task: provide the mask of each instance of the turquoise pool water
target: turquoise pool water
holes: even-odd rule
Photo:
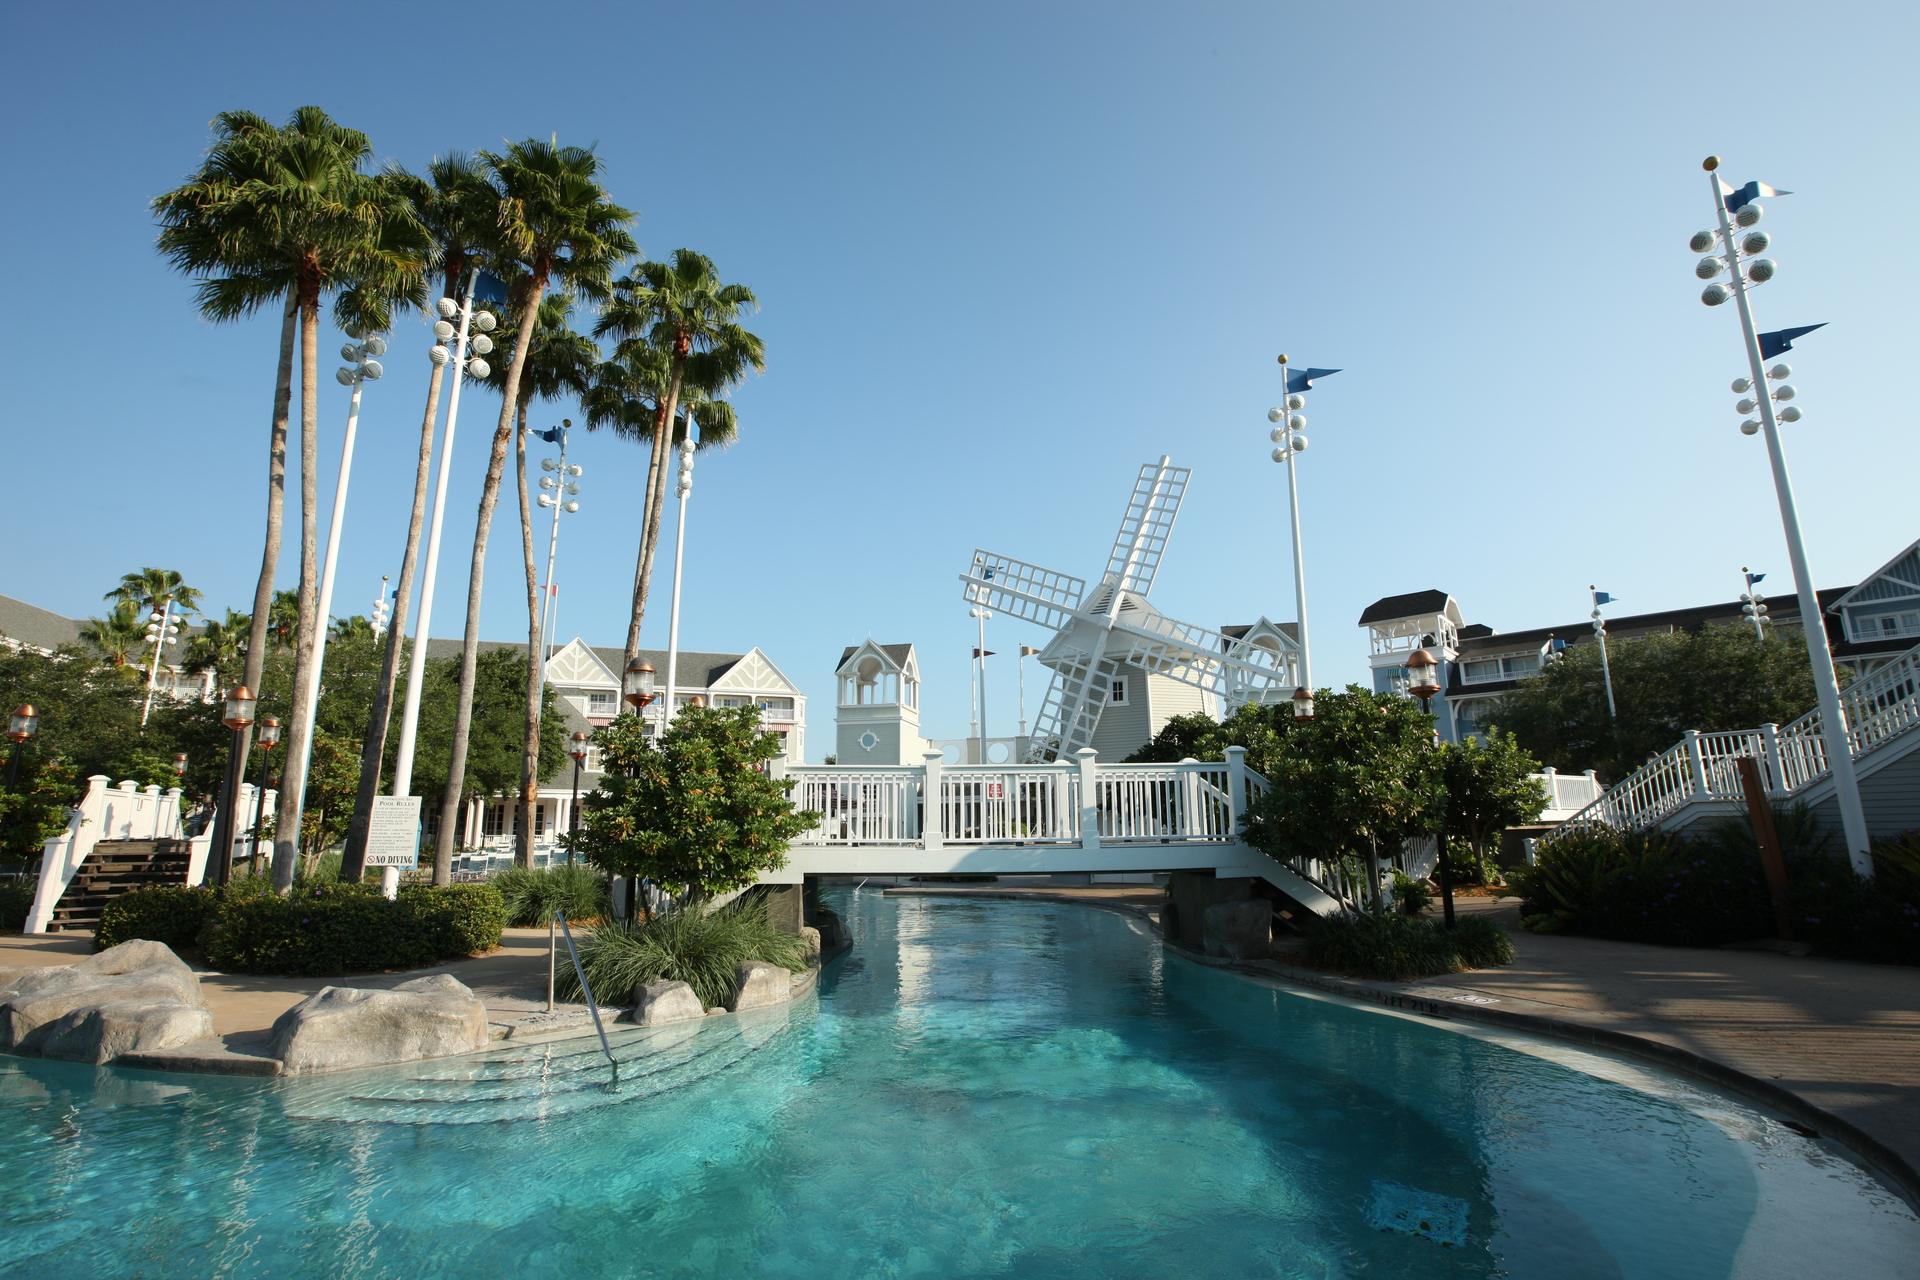
[[[308,1081],[222,1081],[0,1057],[0,1277],[807,1277],[1553,1277],[1557,1280],[1910,1274],[1920,1237],[1904,1209],[1849,1166],[1754,1112],[1633,1066],[1266,989],[1165,955],[1137,923],[1115,913],[1064,905],[883,897],[839,891],[858,946],[796,1007],[618,1036],[620,1083],[584,1041]]]

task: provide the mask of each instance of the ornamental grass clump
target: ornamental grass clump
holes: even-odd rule
[[[1402,981],[1510,963],[1515,955],[1511,938],[1498,925],[1484,919],[1460,919],[1451,931],[1431,919],[1346,913],[1315,920],[1307,926],[1307,945],[1303,957],[1308,965],[1357,977],[1389,981]]]
[[[766,961],[802,973],[808,968],[807,950],[799,937],[779,931],[769,920],[766,901],[760,895],[750,894],[717,909],[694,903],[657,914],[652,920],[610,920],[597,927],[580,942],[580,959],[597,1002],[607,1006],[628,1003],[636,987],[658,981],[688,982],[705,1007],[727,1006],[734,994],[738,964],[747,961]],[[558,990],[564,999],[582,1001],[586,997],[570,967],[562,965]]]
[[[604,916],[609,913],[609,885],[607,876],[595,867],[578,863],[560,863],[543,869],[512,867],[497,873],[488,881],[501,895],[505,908],[507,925],[518,927],[531,927],[545,924],[555,909],[561,910],[567,920],[577,922]]]

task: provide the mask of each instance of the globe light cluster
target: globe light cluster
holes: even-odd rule
[[[1761,256],[1772,243],[1768,233],[1750,230],[1735,243],[1730,240],[1724,242],[1719,231],[1701,230],[1693,234],[1688,243],[1690,251],[1705,255],[1695,263],[1694,274],[1701,280],[1712,281],[1701,292],[1701,301],[1708,306],[1722,305],[1735,295],[1730,284],[1715,279],[1725,273],[1738,273],[1747,284],[1765,283],[1777,275],[1778,263]],[[1764,216],[1764,209],[1758,203],[1747,203],[1732,215],[1732,224],[1741,229],[1752,229]]]
[[[496,328],[498,321],[491,312],[475,309],[471,319],[471,328],[477,331],[470,336],[468,343],[470,358],[466,361],[465,370],[469,377],[483,379],[490,375],[491,367],[482,357],[493,352],[494,342],[486,335]],[[445,344],[456,336],[457,330],[452,320],[458,314],[459,306],[453,299],[444,297],[436,303],[440,318],[431,328],[437,343],[429,350],[429,357],[434,365],[446,365],[453,357],[453,352]]]
[[[1803,416],[1800,407],[1786,403],[1796,398],[1797,388],[1784,380],[1792,376],[1792,367],[1781,361],[1765,371],[1767,379],[1781,384],[1765,394],[1782,407],[1777,410],[1776,419],[1783,423],[1799,422]],[[1742,377],[1734,380],[1730,390],[1743,397],[1735,403],[1736,412],[1742,415],[1754,414],[1761,402],[1752,393],[1756,390],[1750,378]],[[1748,417],[1740,424],[1741,433],[1751,436],[1758,434],[1762,426],[1761,419]]]
[[[564,465],[552,458],[543,458],[540,463],[541,469],[558,475],[543,475],[538,482],[540,489],[546,491],[538,495],[537,502],[540,507],[549,508],[558,505],[567,513],[577,513],[580,509],[579,502],[571,499],[581,491],[576,479],[584,473],[582,467],[576,464]]]
[[[340,355],[349,365],[336,370],[336,379],[342,386],[353,386],[356,382],[377,380],[383,375],[383,368],[375,357],[385,354],[387,347],[385,340],[378,335],[370,335],[360,342],[350,342],[341,346]]]
[[[1303,433],[1308,420],[1300,410],[1304,409],[1305,399],[1302,394],[1294,393],[1287,396],[1284,406],[1271,408],[1267,416],[1270,422],[1276,424],[1270,432],[1270,439],[1276,446],[1270,455],[1274,463],[1285,463],[1293,454],[1306,451],[1309,443],[1308,437]]]

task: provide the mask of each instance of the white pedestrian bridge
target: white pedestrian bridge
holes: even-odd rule
[[[1102,763],[1091,748],[1056,763],[953,766],[931,751],[918,766],[867,767],[791,765],[776,757],[771,774],[795,782],[790,795],[797,808],[822,814],[820,824],[793,842],[785,869],[762,877],[768,883],[798,883],[807,875],[902,875],[1119,873],[1209,871],[1221,878],[1259,876],[1315,914],[1339,910],[1340,900],[1357,901],[1356,868],[1307,859],[1282,864],[1239,838],[1242,813],[1270,784],[1245,764],[1245,748],[1229,747],[1226,761],[1165,764]],[[1567,816],[1599,793],[1593,778],[1547,775],[1556,816]]]

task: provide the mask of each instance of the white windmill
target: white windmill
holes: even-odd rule
[[[1158,678],[1187,693],[1182,710],[1201,710],[1200,693],[1211,693],[1230,704],[1290,697],[1297,683],[1298,643],[1275,648],[1251,646],[1162,614],[1146,600],[1191,473],[1165,457],[1142,467],[1102,579],[1090,596],[1084,580],[981,550],[975,552],[970,570],[961,575],[967,602],[1053,629],[1057,634],[1042,649],[1037,660],[1055,673],[1027,749],[1027,761],[1043,762],[1093,745],[1103,712],[1123,706],[1148,712],[1142,723],[1165,719],[1145,706]]]

